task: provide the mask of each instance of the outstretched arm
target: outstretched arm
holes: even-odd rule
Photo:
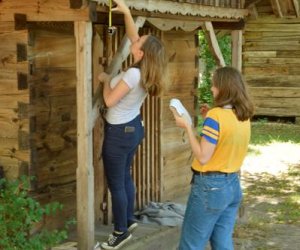
[[[114,8],[112,8],[112,11],[118,11],[124,14],[124,18],[126,30],[126,33],[129,39],[132,43],[138,40],[139,38],[138,31],[136,27],[132,16],[130,10],[123,0],[114,0],[114,2],[118,5]]]

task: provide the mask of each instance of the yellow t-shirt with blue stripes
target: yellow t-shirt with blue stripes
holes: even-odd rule
[[[232,109],[228,109],[216,107],[210,110],[207,114],[200,136],[205,138],[207,141],[216,145],[215,150],[211,158],[207,163],[203,165],[195,158],[192,164],[192,168],[197,171],[203,172],[212,171],[219,171],[227,173],[238,172],[246,155],[250,139],[251,129],[249,120],[241,122],[237,118]]]

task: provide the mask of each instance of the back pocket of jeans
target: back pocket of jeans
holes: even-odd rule
[[[205,188],[204,193],[206,208],[207,211],[216,212],[218,212],[223,210],[226,208],[227,204],[228,196],[227,198],[226,186],[217,187],[219,186],[217,184],[216,186],[212,186],[208,187]]]

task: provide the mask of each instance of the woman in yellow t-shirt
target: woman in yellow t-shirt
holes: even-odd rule
[[[192,150],[194,154],[194,160],[192,166],[193,175],[192,184],[182,229],[179,250],[199,250],[204,249],[209,240],[213,250],[233,249],[232,235],[236,217],[239,206],[242,199],[242,192],[238,172],[246,155],[250,137],[250,120],[254,111],[253,105],[249,97],[246,86],[240,72],[231,67],[224,67],[216,70],[213,76],[211,90],[213,94],[214,102],[214,107],[207,112],[204,122],[199,141],[195,135],[192,126],[182,117],[174,115],[177,126],[184,128],[187,132]]]

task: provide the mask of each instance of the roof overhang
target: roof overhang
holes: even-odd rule
[[[157,16],[161,17],[166,14],[167,18],[171,16],[185,16],[196,19],[202,19],[204,22],[204,19],[210,20],[214,19],[227,21],[237,21],[244,18],[249,15],[249,9],[229,8],[224,8],[220,7],[210,6],[201,5],[197,3],[183,3],[171,1],[151,0],[125,0],[130,9],[138,11],[147,13],[151,12],[151,15],[147,14],[147,16],[155,17]],[[90,0],[98,3],[97,11],[104,11],[103,7],[107,7],[109,1],[105,0]]]

